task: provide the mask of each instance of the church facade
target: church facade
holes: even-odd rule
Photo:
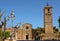
[[[14,29],[17,31],[15,34],[16,37],[14,37],[18,40],[32,40],[33,37],[32,32],[32,25],[27,23],[26,24],[22,24],[24,25],[20,28],[16,28],[19,30]]]

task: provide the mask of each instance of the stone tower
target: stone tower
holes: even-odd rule
[[[44,23],[45,33],[53,33],[53,29],[52,18],[52,6],[48,6],[48,3],[44,8]]]
[[[47,4],[44,8],[44,23],[45,33],[40,35],[42,36],[42,40],[48,40],[57,39],[56,35],[53,31],[53,24],[52,20],[53,22],[52,17],[52,6],[50,6]]]

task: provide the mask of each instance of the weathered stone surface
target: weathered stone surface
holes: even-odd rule
[[[45,7],[44,8],[44,23],[45,33],[53,33],[53,29],[52,18],[52,7],[51,6],[47,6]]]

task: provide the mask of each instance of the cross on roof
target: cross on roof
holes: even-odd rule
[[[46,5],[48,6],[50,4],[47,3]]]

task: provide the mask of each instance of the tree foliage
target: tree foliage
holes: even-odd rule
[[[58,33],[59,32],[58,27],[57,29],[55,25],[53,28],[53,32],[56,33]]]
[[[44,33],[44,28],[38,27],[35,29],[35,32],[39,34]]]
[[[35,33],[42,34],[40,33],[45,33],[44,28],[40,27],[36,27],[38,28],[34,29],[35,31]],[[59,32],[58,27],[57,29],[55,25],[53,28],[53,32],[56,33],[58,33]]]
[[[0,37],[4,38],[4,32],[5,34],[5,38],[8,38],[10,36],[10,32],[6,31],[6,32],[1,31],[0,33]]]

